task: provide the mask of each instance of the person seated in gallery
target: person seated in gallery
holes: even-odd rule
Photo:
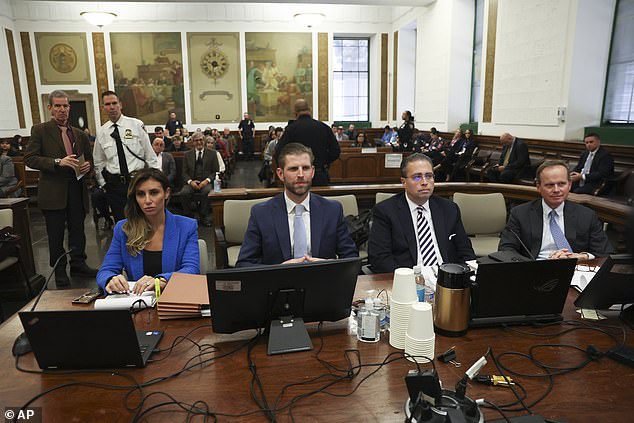
[[[183,141],[182,137],[180,136],[176,136],[172,138],[172,144],[170,149],[168,150],[166,146],[165,152],[166,151],[170,152],[179,151],[183,151],[185,152],[189,150],[189,148]]]
[[[114,229],[112,241],[101,267],[96,277],[97,284],[106,294],[130,292],[128,280],[137,282],[131,292],[138,294],[155,289],[155,281],[158,280],[162,292],[173,272],[200,274],[198,238],[198,227],[195,220],[187,217],[173,214],[166,209],[166,204],[171,193],[167,178],[159,169],[145,168],[140,171],[132,178],[127,194],[127,203],[125,209],[126,218],[118,222]],[[124,269],[127,277],[123,275]]]
[[[18,183],[15,173],[14,164],[12,160],[8,155],[2,154],[0,157],[0,198],[12,197],[16,197],[20,196],[22,189],[13,190]],[[8,143],[8,140],[3,140],[2,144]]]
[[[356,139],[351,146],[354,147],[373,147],[372,143],[368,140],[367,141],[365,133],[361,132],[357,135]]]
[[[580,194],[594,194],[601,186],[605,180],[613,175],[614,171],[614,159],[606,149],[601,147],[601,141],[599,135],[595,133],[591,133],[585,136],[584,142],[586,149],[581,155],[578,163],[571,173],[572,187],[572,192]]]

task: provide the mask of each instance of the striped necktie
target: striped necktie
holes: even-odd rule
[[[423,214],[423,206],[417,206],[417,232],[419,247],[421,254],[423,266],[432,266],[437,264],[437,259],[430,226]]]

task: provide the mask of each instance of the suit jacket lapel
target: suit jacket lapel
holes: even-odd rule
[[[569,207],[566,202],[564,205],[564,224],[565,228],[564,229],[565,235],[569,243],[573,250],[576,250],[575,245],[569,240],[576,240],[576,220],[577,216],[573,208]],[[577,250],[573,252],[578,252]]]
[[[143,249],[140,253],[135,256],[130,256],[130,269],[132,274],[127,276],[129,277],[127,278],[136,280],[144,275],[143,262],[143,256],[144,252]]]
[[[440,252],[443,257],[443,261],[447,261],[449,257],[445,257],[448,251],[448,234],[446,229],[445,216],[442,210],[437,203],[433,196],[428,200],[430,211],[432,216],[434,231]]]
[[[311,252],[312,256],[317,257],[321,257],[319,253],[323,223],[323,213],[316,213],[317,207],[317,201],[314,195],[311,195],[309,203],[310,205],[310,223],[311,237]]]
[[[416,263],[418,259],[418,247],[413,223],[409,207],[404,192],[401,200],[397,203],[398,209],[397,216],[403,227],[403,231],[405,235],[407,244],[414,263]]]
[[[174,215],[166,210],[166,219],[164,229],[164,234],[162,252],[162,269],[176,269],[178,239],[179,239]]]
[[[531,253],[534,258],[538,256],[541,248],[543,231],[543,211],[542,207],[541,200],[536,200],[530,210],[529,219],[530,217],[531,237]]]
[[[61,131],[54,120],[51,120],[49,127],[49,137],[54,139],[60,150],[62,154],[61,157],[66,157],[66,149],[61,135]]]
[[[290,234],[288,224],[288,216],[286,210],[286,206],[283,194],[279,194],[273,203],[273,214],[272,218],[275,226],[275,232],[278,238],[278,242],[281,250],[283,262],[292,258],[290,239]]]

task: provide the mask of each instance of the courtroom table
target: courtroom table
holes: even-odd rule
[[[629,420],[634,392],[634,369],[602,357],[578,371],[555,377],[553,391],[532,410],[554,420],[570,422],[613,422]],[[294,421],[337,422],[404,422],[404,402],[407,396],[404,375],[416,366],[407,360],[399,360],[385,366],[366,380],[350,396],[332,396],[349,394],[375,367],[365,368],[352,380],[344,380],[327,389],[331,396],[322,393],[309,396],[296,403],[293,409]],[[186,403],[205,401],[215,412],[233,414],[254,413],[240,418],[219,417],[219,421],[267,421],[249,395],[250,374],[247,365],[247,352],[244,348],[203,368],[197,367],[175,378],[145,388],[143,393],[165,392]],[[590,343],[603,352],[614,345],[608,336],[589,330],[576,331],[559,336],[535,337],[500,328],[470,329],[466,336],[459,338],[437,336],[435,349],[438,354],[454,346],[462,367],[436,362],[436,366],[445,388],[452,389],[465,371],[491,347],[496,354],[508,351],[527,353],[530,346],[540,343],[569,343],[585,349]],[[22,373],[15,369],[10,346],[22,329],[19,318],[15,316],[0,326],[0,370],[0,408],[20,406],[39,393],[70,381],[121,384],[131,383],[110,372],[98,374],[80,373],[68,375],[52,372],[43,375]],[[33,402],[33,406],[42,407],[44,422],[108,422],[131,421],[134,414],[124,407],[125,391],[75,385],[46,395]],[[270,406],[285,384],[306,382],[329,371],[315,359],[320,342],[315,324],[309,324],[309,332],[316,350],[267,357],[265,340],[261,339],[254,348],[252,356]],[[240,347],[255,331],[245,331],[230,335],[213,334],[208,318],[184,320],[158,320],[156,311],[137,313],[134,317],[136,328],[146,330],[160,328],[166,333],[159,345],[161,349],[168,348],[176,338],[201,325],[206,325],[194,331],[189,338],[199,343],[212,344],[218,349],[204,358],[216,357]],[[344,349],[356,349],[363,364],[381,363],[389,354],[400,352],[388,344],[389,334],[383,333],[379,343],[360,343],[349,331],[349,318],[338,322],[326,322],[322,330],[324,347],[318,357],[345,369]],[[145,369],[129,369],[117,371],[141,382],[168,375],[182,368],[197,352],[189,341],[176,347],[166,360],[149,364]],[[93,306],[72,306],[69,301],[82,290],[46,291],[38,306],[39,310],[89,308]],[[584,355],[568,349],[551,348],[538,351],[537,356],[542,362],[558,366],[572,366],[584,359]],[[484,398],[497,404],[514,401],[510,389],[470,383],[466,394],[472,398]],[[392,274],[359,276],[355,298],[363,298],[391,287]],[[547,387],[547,380],[512,376],[528,390],[527,403],[539,397]],[[185,414],[173,405],[150,415],[145,421],[154,422],[185,421]],[[294,386],[283,396],[281,404],[287,404],[290,399],[323,387],[330,379],[323,378],[318,383]],[[511,359],[503,361],[514,370],[535,373],[540,371],[524,360]],[[564,313],[566,318],[579,321],[573,305],[576,293],[570,290]],[[559,331],[564,327],[557,325],[547,328],[524,327],[523,330],[545,334]],[[151,395],[144,404],[144,409],[168,399],[164,395]],[[31,353],[20,359],[21,367],[38,369]],[[489,361],[480,374],[500,374]],[[276,413],[280,422],[290,421],[287,410]],[[499,418],[497,413],[488,409],[483,411],[487,419]],[[138,405],[139,396],[134,393],[129,400]],[[152,359],[164,358],[166,353],[158,353]],[[614,320],[608,320],[608,324],[619,324]]]
[[[0,198],[0,209],[11,209],[13,212],[13,225],[14,233],[22,238],[18,241],[19,249],[20,259],[24,266],[27,276],[32,287],[37,288],[44,281],[44,277],[38,274],[35,267],[32,244],[30,215],[29,208],[29,198]]]

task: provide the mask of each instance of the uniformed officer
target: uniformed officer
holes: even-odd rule
[[[131,174],[145,167],[160,168],[143,123],[137,119],[124,116],[121,111],[122,106],[116,93],[112,91],[106,91],[101,95],[103,108],[110,120],[98,129],[93,153],[97,182],[104,189],[115,220],[122,220],[124,216],[124,209],[126,202],[127,190]]]

